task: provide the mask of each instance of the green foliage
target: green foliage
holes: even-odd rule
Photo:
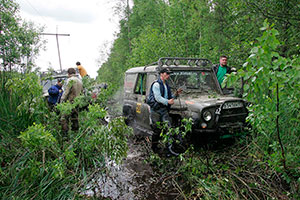
[[[105,170],[105,157],[121,162],[122,158],[126,155],[128,149],[127,144],[127,138],[132,130],[127,127],[122,118],[113,119],[107,126],[104,119],[108,113],[104,110],[112,90],[101,91],[97,99],[91,99],[93,86],[96,82],[92,79],[82,79],[86,88],[85,95],[77,97],[72,105],[68,102],[61,104],[50,111],[43,96],[39,78],[35,73],[30,73],[32,66],[32,60],[42,45],[38,33],[42,30],[28,23],[21,23],[21,19],[17,14],[19,9],[17,4],[13,1],[3,0],[1,4],[0,16],[1,20],[0,33],[1,54],[0,87],[0,165],[0,193],[1,199],[79,199],[83,198],[80,193],[88,182],[93,178],[93,172]],[[80,128],[78,132],[69,131],[67,136],[63,137],[60,123],[62,115],[69,115],[73,109],[79,109]],[[29,61],[24,63],[24,59]]]
[[[42,87],[39,83],[39,79],[37,75],[33,73],[27,73],[23,75],[17,74],[13,77],[7,81],[5,86],[8,91],[10,91],[10,94],[18,96],[19,100],[17,101],[22,102],[17,106],[16,110],[19,115],[23,113],[28,113],[31,119],[37,121],[37,122],[41,122],[41,115],[43,115],[46,109],[44,100],[42,97]]]
[[[108,59],[101,67],[98,72],[98,79],[119,87],[122,83],[124,73],[127,69],[152,63],[156,61],[161,57],[169,56],[186,57],[203,57],[211,60],[216,63],[220,55],[225,54],[230,56],[230,64],[238,69],[246,57],[250,47],[250,43],[259,35],[258,26],[262,21],[262,18],[256,16],[247,9],[245,9],[245,3],[236,0],[230,2],[223,0],[214,1],[213,5],[210,1],[180,1],[176,0],[172,1],[154,0],[139,0],[134,2],[134,5],[129,15],[120,21],[120,33],[115,41]]]
[[[6,96],[1,96],[2,100],[8,108],[14,106],[16,115],[29,124],[28,118],[32,121],[28,128],[24,131],[25,127],[20,124],[12,125],[15,126],[20,126],[21,133],[16,128],[10,135],[1,127],[0,131],[1,135],[0,152],[0,160],[1,164],[0,173],[0,192],[3,199],[8,199],[13,196],[17,198],[51,199],[76,198],[80,199],[80,192],[91,178],[96,169],[100,172],[105,169],[105,162],[106,158],[120,162],[127,153],[127,138],[133,131],[125,125],[123,118],[116,118],[112,120],[107,124],[104,119],[107,114],[106,110],[101,106],[95,102],[90,101],[90,96],[80,96],[76,98],[73,104],[68,102],[60,104],[51,112],[49,112],[42,96],[41,86],[39,84],[39,80],[36,75],[29,73],[24,75],[9,73],[13,77],[1,88],[4,92],[12,96],[20,104],[15,106],[14,102],[6,101]],[[76,132],[70,130],[66,136],[62,134],[60,121],[62,116],[70,114],[73,109],[79,109],[80,130]],[[104,97],[105,93],[101,92],[102,98],[97,100],[104,106],[107,102],[101,103],[101,99],[107,99],[110,97]],[[87,102],[92,104],[87,106]]]
[[[186,135],[192,130],[192,122],[193,122],[191,118],[187,119],[185,118],[181,120],[181,122],[180,126],[174,127],[168,127],[168,125],[167,123],[163,123],[157,122],[158,123],[158,127],[162,130],[160,134],[161,138],[162,136],[162,141],[164,144],[171,143],[180,143],[180,140],[178,139],[185,139]]]
[[[281,56],[281,44],[278,39],[280,33],[266,22],[261,30],[263,34],[257,41],[249,44],[253,45],[248,60],[237,73],[230,75],[227,79],[227,84],[234,85],[242,79],[244,80],[244,97],[249,103],[249,115],[248,120],[252,128],[251,142],[244,145],[244,139],[234,146],[215,151],[202,148],[195,151],[191,149],[182,154],[178,158],[166,159],[155,156],[150,157],[151,164],[157,165],[160,176],[165,176],[172,180],[170,184],[177,183],[177,188],[185,199],[262,199],[275,198],[298,199],[300,174],[299,167],[299,124],[300,120],[299,109],[299,65],[300,61],[297,56],[290,58]],[[169,131],[176,134],[178,130]]]
[[[245,3],[246,8],[252,13],[256,13],[256,15],[260,16],[268,20],[271,24],[272,22],[280,34],[277,36],[282,43],[280,45],[278,49],[279,54],[287,57],[291,57],[299,54],[299,44],[300,34],[299,36],[300,13],[299,6],[296,6],[300,3],[296,0],[284,1],[285,0],[271,1],[266,0],[256,1],[246,0]]]
[[[283,55],[297,55],[299,52],[299,10],[296,4],[296,0],[287,2],[281,0],[279,4],[275,1],[262,1],[258,2],[233,0],[198,1],[180,0],[165,1],[161,0],[136,0],[131,11],[125,10],[126,15],[120,22],[120,32],[115,40],[108,59],[101,67],[98,72],[98,79],[106,82],[117,87],[122,86],[124,72],[128,69],[133,67],[146,65],[155,62],[161,57],[167,56],[188,57],[200,57],[207,58],[216,64],[220,55],[225,55],[229,56],[229,65],[239,69],[242,65],[247,57],[254,40],[260,35],[259,29],[265,18],[274,23],[280,34],[280,40],[284,42],[280,46],[278,54]]]
[[[184,55],[184,47],[180,46],[180,43],[177,42],[178,39],[176,34],[168,33],[169,34],[164,33],[159,30],[155,29],[151,29],[151,27],[146,27],[144,31],[143,31],[138,38],[132,41],[132,52],[129,60],[127,66],[141,66],[149,64],[161,57],[169,57],[173,55]]]
[[[37,151],[44,150],[52,146],[56,143],[56,139],[53,136],[49,131],[45,130],[45,126],[44,128],[43,125],[34,123],[33,126],[28,127],[28,129],[20,134],[19,138],[21,139],[22,144],[32,152]]]
[[[75,150],[81,153],[87,160],[91,159],[91,161],[97,156],[101,158],[106,157],[121,163],[122,158],[127,155],[128,148],[127,145],[127,137],[132,134],[132,129],[126,126],[123,118],[121,117],[112,119],[107,126],[99,126],[99,119],[104,121],[107,114],[105,110],[97,104],[89,105],[88,109],[89,111],[83,113],[81,120],[90,119],[80,124],[82,130],[84,130],[87,132],[83,133],[87,136],[82,136],[79,140],[78,147],[81,150]]]
[[[253,141],[245,146],[241,144],[223,152],[195,151],[192,148],[177,158],[162,159],[156,156],[151,157],[152,161],[158,165],[160,172],[168,174],[167,179],[179,184],[183,187],[178,189],[186,199],[266,199],[270,198],[299,199],[300,177],[299,165],[300,161],[299,128],[300,115],[299,94],[300,61],[299,56],[299,7],[296,0],[286,1],[242,1],[236,0],[230,1],[222,0],[208,1],[172,0],[135,0],[132,10],[125,10],[126,16],[120,22],[120,30],[114,43],[108,60],[102,65],[98,72],[98,81],[108,83],[110,89],[101,91],[96,99],[92,99],[94,80],[84,78],[85,95],[78,97],[73,104],[67,103],[60,104],[53,112],[49,111],[42,96],[42,90],[37,76],[30,72],[32,65],[31,61],[41,48],[42,42],[38,34],[42,29],[22,21],[18,15],[18,5],[12,0],[3,0],[1,4],[0,17],[1,21],[0,32],[1,65],[0,78],[0,196],[5,199],[81,199],[80,190],[90,180],[95,169],[104,170],[106,157],[121,162],[127,151],[127,137],[133,131],[125,125],[123,118],[112,119],[107,126],[104,119],[107,115],[106,109],[110,99],[123,83],[124,72],[129,68],[151,63],[164,56],[204,57],[216,62],[222,53],[230,56],[230,65],[240,69],[237,74],[228,79],[228,84],[244,78],[244,96],[250,103],[250,114],[248,119],[252,126]],[[79,108],[80,128],[78,132],[69,131],[67,137],[63,137],[60,128],[61,115],[70,114],[72,110]],[[169,134],[163,135],[166,143],[173,136],[188,132],[189,124],[185,126],[168,130]],[[275,25],[264,24],[263,35],[257,41],[253,42],[260,34],[259,27],[266,18]],[[27,73],[22,74],[11,72],[15,70]],[[242,66],[248,56],[247,62]]]
[[[103,141],[104,143],[105,151],[110,158],[119,162],[122,160],[119,160],[125,156],[128,149],[127,145],[127,141],[126,137],[132,134],[132,129],[126,126],[125,122],[123,117],[117,117],[119,118],[114,118],[108,125],[108,131],[110,134],[105,135],[105,140]]]
[[[15,2],[14,0],[2,0],[1,2],[0,17],[1,21],[0,32],[0,47],[1,51],[0,58],[1,62],[0,65],[2,70],[16,70],[29,71],[33,67],[32,58],[37,55],[42,46],[44,42],[41,39],[39,34],[44,28],[36,27],[34,24],[22,21],[18,14],[19,10],[19,6]],[[28,60],[25,64],[24,60]]]
[[[2,130],[6,132],[11,134],[15,134],[15,131],[23,131],[34,122],[40,123],[46,119],[40,116],[42,116],[48,113],[48,109],[42,96],[42,88],[39,84],[38,76],[33,73],[20,74],[13,72],[2,72],[0,75],[1,79],[0,94],[0,131]]]
[[[290,181],[291,179],[295,181],[300,177],[299,164],[299,139],[299,124],[300,120],[299,109],[299,102],[295,99],[299,99],[299,79],[300,75],[299,66],[299,58],[290,59],[280,56],[277,50],[280,44],[277,38],[279,32],[265,21],[263,29],[260,29],[264,31],[262,37],[258,38],[258,42],[256,46],[252,48],[251,53],[247,61],[239,71],[237,76],[231,76],[231,83],[236,81],[238,78],[243,77],[245,81],[244,90],[244,97],[252,104],[249,108],[250,112],[248,119],[254,129],[255,139],[260,150],[264,152],[266,161],[277,171],[283,173],[289,172],[291,176],[284,176],[285,179]]]

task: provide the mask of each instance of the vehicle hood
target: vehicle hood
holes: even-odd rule
[[[174,105],[172,105],[171,109],[180,110],[189,110],[195,112],[201,111],[204,107],[205,108],[213,106],[218,106],[222,105],[225,101],[243,101],[243,99],[235,97],[223,96],[222,96],[203,95],[196,98],[182,97],[178,97],[180,98],[176,99]]]

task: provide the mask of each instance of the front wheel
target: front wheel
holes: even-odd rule
[[[167,145],[169,146],[167,146],[169,153],[170,153],[175,156],[177,156],[182,153],[183,153],[187,150],[188,146],[188,142],[187,138],[183,138],[180,134],[178,135],[174,137],[174,135],[170,140]]]
[[[126,106],[127,107],[123,107],[123,115],[125,118],[125,124],[129,126],[132,126],[134,123],[135,118],[132,110],[130,107]]]

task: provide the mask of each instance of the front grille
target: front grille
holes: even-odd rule
[[[220,124],[227,123],[243,122],[244,123],[248,113],[245,107],[241,108],[225,109],[223,109],[221,111],[219,121]]]

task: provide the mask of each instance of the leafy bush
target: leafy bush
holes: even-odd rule
[[[46,111],[45,102],[43,98],[42,97],[42,87],[39,83],[39,79],[37,75],[33,73],[27,73],[23,75],[16,76],[7,81],[6,86],[9,91],[13,94],[17,96],[20,102],[20,103],[16,109],[16,110],[19,114],[24,113],[28,113],[31,119],[35,121],[42,122],[42,117],[41,117]]]
[[[263,155],[265,160],[273,169],[282,174],[282,177],[288,182],[293,182],[290,187],[297,188],[300,180],[299,160],[300,154],[299,148],[300,144],[299,137],[300,130],[299,126],[300,118],[300,107],[298,99],[300,98],[300,86],[299,81],[300,74],[299,65],[300,61],[299,57],[289,58],[282,57],[277,51],[280,43],[276,37],[279,33],[265,21],[263,29],[264,31],[262,37],[258,38],[258,43],[251,49],[251,54],[242,68],[238,71],[238,75],[231,76],[229,82],[231,83],[242,77],[245,79],[244,92],[244,97],[252,104],[249,108],[250,112],[248,119],[253,128],[253,135],[256,145],[252,147],[254,152],[259,152]]]
[[[6,97],[1,95],[1,102],[5,103],[12,113],[14,113],[27,123],[21,124],[13,124],[10,126],[20,126],[20,128],[10,132],[14,134],[7,134],[4,129],[0,129],[2,139],[0,145],[1,149],[0,153],[1,157],[0,180],[0,193],[3,199],[8,199],[12,197],[26,199],[60,199],[81,198],[80,195],[81,188],[92,178],[95,172],[99,173],[105,169],[105,156],[120,163],[127,152],[127,137],[131,134],[132,130],[125,125],[123,118],[115,118],[108,123],[103,119],[107,116],[107,111],[95,102],[86,109],[80,111],[79,115],[80,125],[80,130],[76,132],[69,130],[67,137],[63,137],[60,122],[63,115],[69,114],[72,110],[85,106],[87,101],[85,96],[79,96],[72,105],[70,102],[59,104],[51,113],[48,109],[42,96],[42,92],[39,80],[35,74],[32,73],[28,74],[14,74],[1,89],[8,94],[19,103],[8,101]],[[29,124],[28,128],[23,126]]]
[[[43,151],[48,148],[56,144],[56,140],[53,136],[49,131],[45,130],[45,126],[44,128],[43,125],[34,123],[32,127],[31,125],[26,131],[22,132],[21,133],[19,137],[24,147],[29,149],[31,152],[38,151],[42,150]]]

